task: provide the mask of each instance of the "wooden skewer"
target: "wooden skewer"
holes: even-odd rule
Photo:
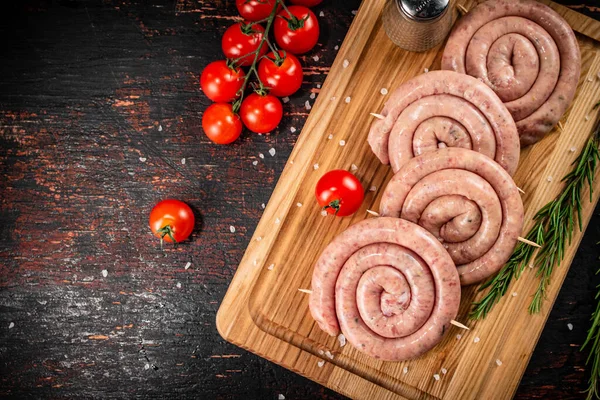
[[[383,115],[375,113],[370,113],[370,115],[376,118],[381,119],[385,119],[385,117]]]
[[[468,13],[469,11],[464,5],[460,4],[458,4],[457,7],[458,10],[464,15]]]
[[[312,290],[299,288],[298,291],[299,291],[303,293],[312,294]]]
[[[371,210],[367,210],[367,214],[368,213],[375,216],[380,216],[380,214],[376,212]]]
[[[532,246],[537,248],[541,248],[542,246],[534,242],[529,240],[522,237],[518,237],[518,240],[524,243]]]
[[[518,191],[524,194],[526,193],[521,189],[522,188],[517,187]]]
[[[462,329],[469,330],[470,330],[470,328],[459,322],[454,320],[452,320],[449,322],[453,325],[458,327]]]

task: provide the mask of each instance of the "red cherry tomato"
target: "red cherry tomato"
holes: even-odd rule
[[[270,94],[262,96],[256,93],[252,93],[241,103],[240,114],[241,118],[245,126],[250,130],[256,133],[263,134],[268,133],[275,129],[279,124],[283,115],[283,109],[280,100],[276,97]]]
[[[343,170],[332,170],[323,175],[317,183],[315,193],[319,204],[330,214],[334,214],[341,217],[350,215],[356,212],[360,207],[364,198],[364,190],[359,180],[350,172]]]
[[[236,140],[240,135],[242,131],[242,123],[239,116],[233,113],[232,105],[228,103],[215,103],[208,107],[205,111],[202,118],[202,127],[207,137],[216,144],[229,144]]]
[[[309,9],[303,6],[289,6],[288,9],[292,16],[285,9],[279,12],[274,23],[274,34],[277,44],[283,49],[295,54],[302,54],[311,50],[317,43],[319,36],[319,25],[315,14]]]
[[[290,0],[291,3],[295,5],[299,5],[307,7],[312,7],[317,5],[321,3],[323,1],[321,0]]]
[[[249,21],[257,21],[265,19],[269,16],[277,0],[236,0],[236,6],[241,16],[245,19]]]
[[[195,219],[192,209],[186,204],[178,200],[168,199],[160,202],[155,205],[150,214],[149,223],[151,229],[154,235],[168,242],[181,242],[187,239],[193,231],[195,224]]]
[[[254,59],[255,55],[251,53],[258,49],[264,33],[264,29],[260,24],[249,25],[241,23],[236,23],[228,28],[225,32],[222,39],[222,50],[226,57],[232,60],[235,60],[237,65],[244,66],[250,66]],[[263,43],[259,52],[259,58],[267,52],[267,43]]]
[[[261,80],[269,89],[270,94],[280,97],[284,97],[289,96],[299,90],[302,84],[303,76],[302,67],[297,57],[288,52],[278,51],[279,58],[278,59],[272,51],[264,58],[260,62],[258,68],[258,75]]]
[[[219,60],[211,63],[206,66],[202,72],[200,82],[202,90],[208,98],[215,102],[230,102],[239,97],[238,93],[243,84],[245,74],[242,68],[232,69],[227,66],[227,62],[223,60]]]

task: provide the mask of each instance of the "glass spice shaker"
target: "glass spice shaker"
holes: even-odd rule
[[[383,26],[389,38],[398,46],[403,49],[416,52],[422,52],[430,49],[438,44],[447,36],[452,24],[452,14],[449,8],[449,0],[388,0],[383,11]]]

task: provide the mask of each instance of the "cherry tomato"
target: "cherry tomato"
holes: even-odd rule
[[[240,114],[241,118],[245,126],[250,130],[256,133],[263,134],[268,133],[275,129],[279,124],[283,115],[283,109],[280,100],[276,97],[270,94],[262,96],[256,93],[252,93],[241,103]]]
[[[288,52],[278,51],[279,58],[278,59],[272,51],[264,58],[260,62],[258,68],[258,75],[261,80],[269,89],[270,94],[280,97],[285,97],[291,95],[301,88],[303,77],[302,67],[297,57]]]
[[[232,69],[227,66],[227,62],[223,60],[219,60],[211,63],[206,66],[202,72],[200,82],[202,90],[211,101],[218,102],[230,102],[239,97],[238,91],[242,87],[245,75],[244,71],[240,68]]]
[[[288,9],[292,16],[284,9],[278,13],[274,23],[274,33],[277,44],[283,49],[295,54],[302,54],[311,50],[317,43],[319,36],[319,25],[315,14],[309,9],[303,6],[289,6]]]
[[[295,5],[299,5],[307,7],[312,7],[317,5],[321,3],[323,1],[321,0],[290,0],[291,3]]]
[[[229,144],[236,140],[240,135],[243,127],[239,116],[233,113],[232,105],[228,103],[215,103],[208,107],[205,111],[202,118],[202,126],[205,133],[208,138],[215,143],[220,144]]]
[[[265,19],[269,16],[275,4],[276,0],[236,0],[236,6],[241,16],[245,19],[249,21],[257,21]]]
[[[172,199],[167,199],[156,204],[150,213],[149,222],[150,227],[154,235],[168,242],[181,242],[187,239],[193,231],[195,224],[195,218],[192,210],[187,204],[181,201]]]
[[[249,25],[241,23],[236,23],[228,28],[225,32],[222,39],[222,50],[226,57],[230,59],[235,60],[237,65],[244,66],[250,66],[254,59],[255,55],[251,53],[258,49],[264,33],[264,29],[260,24]],[[267,43],[263,43],[259,52],[259,58],[267,52]]]
[[[319,204],[330,214],[334,214],[341,217],[350,215],[356,212],[360,207],[364,198],[364,190],[359,180],[350,172],[343,170],[332,170],[323,175],[317,183],[315,193]]]

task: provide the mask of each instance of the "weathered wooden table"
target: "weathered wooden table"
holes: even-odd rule
[[[0,394],[16,397],[80,397],[275,398],[281,393],[288,398],[342,398],[332,392],[221,340],[214,325],[216,311],[266,203],[307,116],[304,103],[324,80],[360,0],[327,0],[315,10],[323,12],[321,41],[315,51],[302,58],[305,68],[304,88],[285,105],[285,118],[275,135],[259,136],[247,133],[232,146],[213,146],[201,131],[201,114],[210,102],[199,90],[198,75],[206,63],[221,58],[220,36],[237,17],[234,1],[37,1],[5,5],[0,16],[1,54],[0,83]],[[593,219],[517,394],[518,399],[549,398],[580,398],[588,376],[584,370],[585,354],[580,351],[593,307],[600,252],[600,215]],[[199,223],[192,241],[162,251],[147,227],[147,215],[155,202],[168,196],[183,199],[194,207]],[[573,0],[558,1],[600,20],[598,0]]]

